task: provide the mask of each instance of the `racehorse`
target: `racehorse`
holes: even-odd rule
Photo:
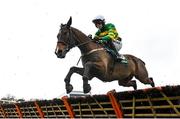
[[[73,73],[76,73],[82,76],[83,82],[83,89],[84,93],[88,93],[91,89],[91,87],[89,83],[88,85],[88,81],[95,77],[99,79],[104,82],[109,82],[113,81],[118,80],[118,84],[121,86],[128,87],[132,86],[135,90],[137,89],[136,80],[132,80],[133,76],[134,77],[144,84],[148,84],[152,86],[153,88],[155,85],[153,79],[154,78],[148,77],[148,73],[144,62],[140,59],[132,55],[127,55],[129,54],[124,55],[127,60],[128,60],[128,64],[124,64],[120,62],[115,61],[112,57],[105,49],[103,46],[95,42],[81,31],[73,27],[71,27],[72,21],[72,17],[70,17],[70,18],[67,23],[68,24],[61,24],[59,32],[57,36],[57,40],[58,39],[55,51],[57,58],[65,58],[66,54],[74,47],[78,47],[80,49],[81,53],[81,58],[83,67],[74,67],[76,66],[71,67],[65,79],[66,92],[69,93],[73,90],[73,86],[70,83],[70,79]]]

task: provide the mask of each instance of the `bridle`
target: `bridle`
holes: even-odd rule
[[[79,43],[79,41],[76,35],[71,32],[73,32],[71,28],[69,28],[69,36],[67,41],[69,42],[61,41],[60,42],[58,37],[58,42],[56,43],[62,43],[66,45],[67,46],[65,50],[68,51],[72,48],[82,46],[90,42],[93,42],[93,40],[90,40],[76,45],[76,43],[75,40],[72,40],[73,38],[77,40],[76,41],[78,41]]]
[[[69,42],[61,41],[59,41],[59,36],[58,38],[58,42],[56,43],[62,43],[66,45],[65,51],[67,52],[71,49],[75,47],[77,47],[82,46],[91,42],[95,42],[92,40],[90,40],[79,44],[75,44],[77,43],[74,41],[76,41],[80,42],[75,34],[73,34],[73,32],[71,28],[71,27],[68,28],[69,32],[69,36],[67,41]],[[98,49],[94,49],[90,51],[85,54],[84,54],[80,57],[91,54],[92,53],[100,50],[104,50],[104,48],[96,48]],[[73,38],[77,40],[71,40],[73,39]]]

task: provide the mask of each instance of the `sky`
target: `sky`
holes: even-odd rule
[[[66,94],[64,79],[69,70],[70,67],[75,66],[81,54],[78,48],[74,48],[67,54],[65,59],[58,59],[54,53],[57,40],[57,35],[61,23],[66,23],[71,15],[72,17],[72,26],[80,30],[87,35],[90,34],[94,35],[97,30],[91,20],[98,15],[103,15],[105,18],[107,23],[113,23],[116,27],[123,40],[123,47],[120,52],[123,54],[132,54],[142,59],[145,63],[150,76],[154,78],[155,86],[180,85],[179,73],[180,69],[180,13],[179,0],[110,0],[45,0],[1,0],[0,3],[0,80],[1,84],[0,89],[0,99],[8,94],[14,95],[17,98],[23,98],[27,100],[32,99],[51,99],[60,97]],[[118,85],[117,81],[105,83],[95,78],[88,82],[92,86],[91,93],[94,94],[105,94],[109,91],[115,89],[117,92],[122,91],[133,90],[133,88],[122,87]],[[75,91],[83,91],[82,84],[82,78],[77,74],[73,74],[71,81]],[[142,84],[137,80],[138,89],[150,88],[150,86]],[[83,67],[82,66],[80,61],[79,67]]]

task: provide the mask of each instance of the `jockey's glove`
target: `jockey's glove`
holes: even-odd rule
[[[101,43],[106,43],[108,41],[104,40],[100,39],[99,41],[98,39],[98,43],[103,44]]]
[[[92,35],[90,34],[87,36],[91,39],[92,39]]]
[[[94,36],[93,40],[96,41],[101,40],[99,38],[95,37]]]
[[[97,41],[100,43],[104,43],[104,41],[102,40]]]

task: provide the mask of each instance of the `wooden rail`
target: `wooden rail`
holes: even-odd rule
[[[132,91],[119,92],[111,91],[106,94],[102,95],[97,95],[78,97],[68,97],[66,96],[60,99],[49,100],[31,101],[24,102],[20,103],[8,104],[0,104],[0,118],[180,118],[180,86],[163,86],[165,87],[152,88],[140,90]]]

